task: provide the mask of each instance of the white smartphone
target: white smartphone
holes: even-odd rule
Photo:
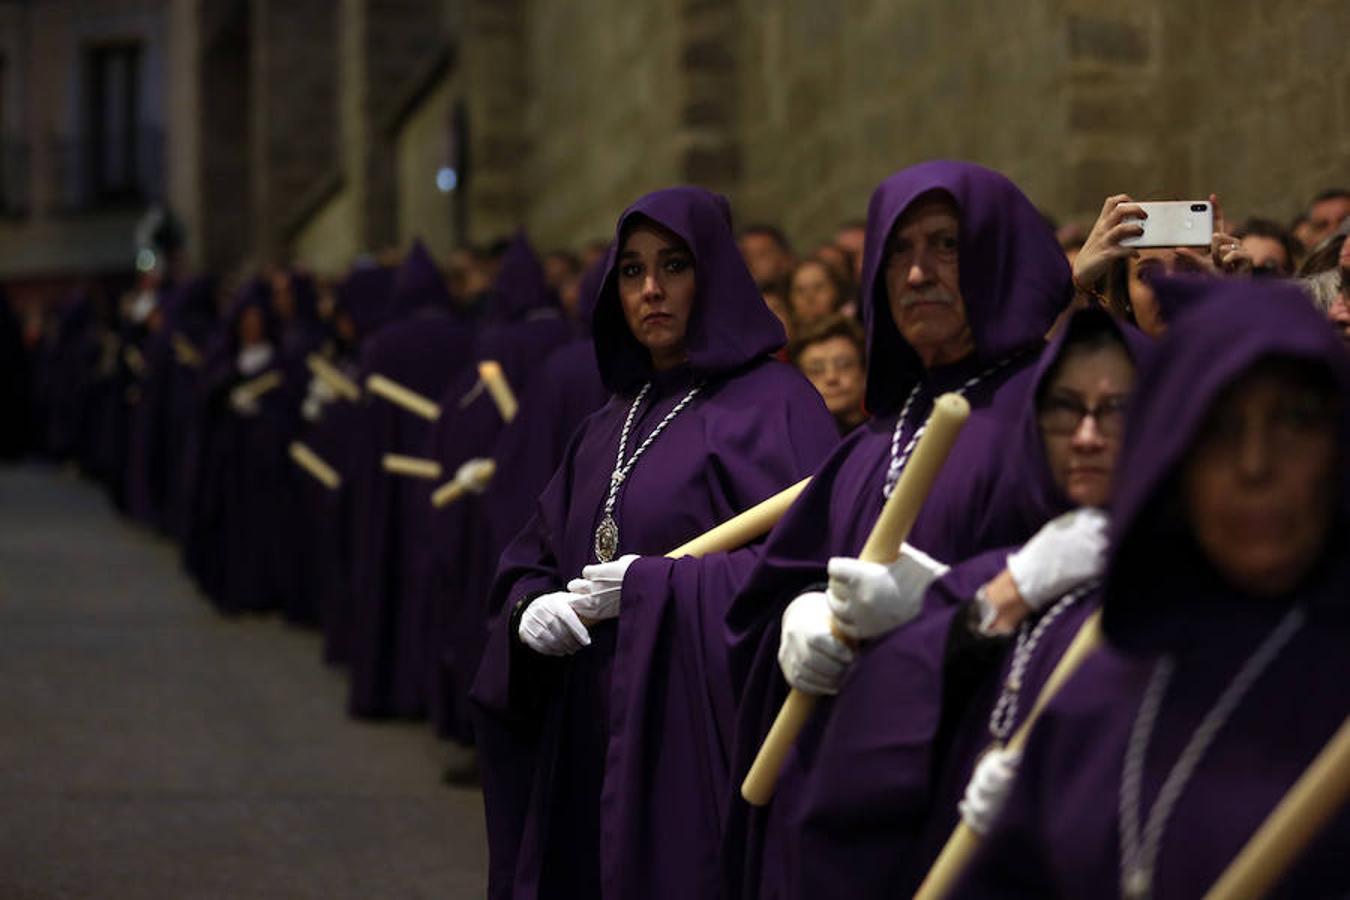
[[[1213,231],[1213,210],[1209,201],[1150,201],[1137,203],[1148,215],[1142,222],[1144,231],[1141,236],[1124,238],[1120,245],[1140,248],[1161,247],[1209,247]],[[1141,222],[1135,217],[1126,217],[1125,222]]]

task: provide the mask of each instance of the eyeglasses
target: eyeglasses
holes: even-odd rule
[[[837,373],[846,374],[857,370],[862,366],[856,357],[837,357],[832,359],[815,361],[804,364],[801,368],[802,372],[809,378],[817,378],[822,377],[832,371]]]
[[[1059,436],[1070,436],[1077,432],[1085,418],[1091,416],[1100,434],[1108,438],[1118,437],[1123,430],[1126,402],[1125,397],[1109,397],[1090,407],[1075,399],[1064,396],[1050,396],[1042,402],[1039,416],[1041,427],[1048,434]]]

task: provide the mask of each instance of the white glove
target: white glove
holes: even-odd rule
[[[839,631],[856,640],[876,637],[910,621],[920,612],[924,593],[932,581],[944,574],[949,568],[906,543],[902,544],[900,557],[889,566],[847,557],[833,557],[828,564],[829,586],[827,595],[830,609]]]
[[[1107,515],[1099,509],[1081,508],[1061,515],[1047,523],[1020,549],[1007,558],[1007,567],[1019,593],[1030,608],[1038,610],[1092,579],[1100,577],[1105,566]]]
[[[810,694],[835,694],[846,670],[856,657],[853,649],[835,637],[831,630],[831,615],[825,593],[817,591],[801,594],[787,606],[782,617],[778,659],[786,680],[791,687]]]
[[[530,603],[522,617],[518,630],[519,638],[524,644],[540,654],[551,656],[571,655],[591,643],[590,635],[570,605],[571,594],[564,592],[555,592],[539,596]]]
[[[250,417],[259,414],[259,406],[256,398],[251,391],[244,390],[242,385],[231,390],[229,397],[229,405],[234,412],[242,416]]]
[[[476,494],[482,494],[486,489],[495,470],[495,464],[491,459],[483,458],[475,458],[467,461],[459,466],[454,477],[454,482],[460,485],[465,492]]]
[[[979,761],[968,785],[963,799],[958,806],[962,818],[967,826],[980,835],[986,835],[1005,805],[1016,775],[1021,753],[993,747]]]
[[[594,622],[617,617],[620,610],[622,583],[628,567],[639,557],[635,554],[628,554],[610,562],[590,565],[583,568],[581,577],[568,583],[572,607],[577,614]]]

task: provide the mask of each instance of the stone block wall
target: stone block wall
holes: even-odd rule
[[[974,3],[969,0],[845,0],[742,0],[745,19],[759,25],[742,31],[744,181],[736,198],[741,218],[777,222],[804,248],[830,236],[841,221],[864,217],[869,193],[883,177],[910,163],[936,157],[965,158],[1004,170],[1039,202],[1053,205],[1063,196],[1062,153],[1064,110],[1058,76],[1063,60],[1051,1],[1035,0],[1013,4]]]
[[[281,254],[286,229],[315,189],[330,175],[338,153],[337,21],[330,0],[288,0],[284,3],[253,0],[251,9],[252,81],[252,187],[254,198],[256,247],[259,257],[266,260]]]
[[[776,221],[803,249],[829,236],[841,221],[863,216],[870,189],[889,173],[909,163],[935,157],[967,158],[1000,169],[1017,181],[1040,207],[1062,218],[1092,215],[1108,193],[1188,197],[1220,192],[1233,219],[1257,212],[1285,219],[1319,188],[1350,181],[1350,5],[1341,0],[1142,0],[1114,9],[1089,0],[1033,0],[1009,5],[959,0],[688,0],[665,4],[590,3],[583,14],[563,0],[531,0],[525,17],[527,82],[525,218],[542,243],[578,243],[606,233],[622,205],[649,188],[684,180],[698,181],[731,193],[739,221]]]

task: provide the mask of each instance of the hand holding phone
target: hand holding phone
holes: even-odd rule
[[[1127,217],[1125,221],[1142,225],[1142,233],[1120,240],[1121,246],[1136,248],[1175,247],[1210,247],[1214,228],[1214,206],[1207,200],[1189,201],[1144,201],[1135,203],[1144,213],[1142,220],[1134,216]]]

